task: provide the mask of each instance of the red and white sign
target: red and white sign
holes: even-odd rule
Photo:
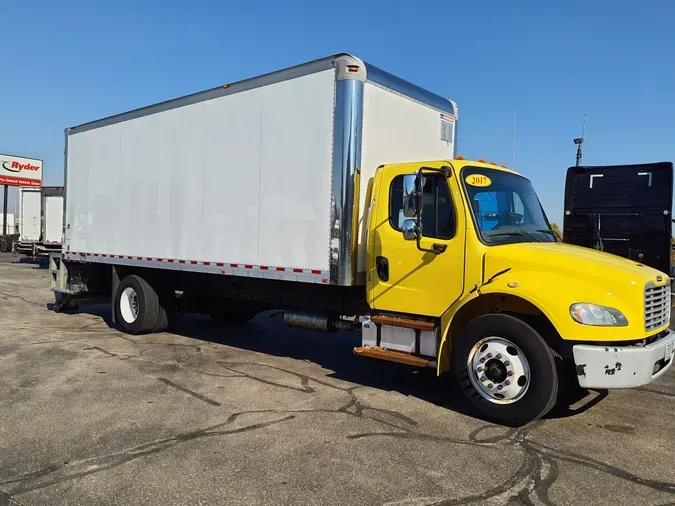
[[[43,161],[39,160],[0,154],[0,185],[4,185],[34,187],[40,187],[42,182],[42,175]]]

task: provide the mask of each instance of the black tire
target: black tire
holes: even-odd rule
[[[499,314],[491,314],[476,318],[463,327],[452,342],[451,358],[452,374],[462,393],[469,403],[484,419],[507,426],[520,426],[545,415],[555,404],[558,398],[559,382],[558,366],[555,361],[554,353],[536,330],[526,323],[514,316]],[[497,403],[484,398],[472,384],[468,374],[475,374],[467,365],[470,353],[477,342],[490,337],[499,337],[512,342],[522,351],[529,364],[530,372],[529,385],[523,396],[511,403]]]
[[[170,286],[164,285],[156,285],[156,292],[158,293],[159,303],[158,313],[156,322],[152,332],[164,332],[168,330],[173,326],[175,319],[177,306],[175,292]]]
[[[114,308],[116,321],[121,328],[125,333],[136,335],[141,334],[145,334],[153,332],[158,322],[158,318],[161,312],[161,308],[158,294],[150,284],[138,275],[130,275],[123,278],[119,284],[114,299]],[[134,321],[128,321],[123,316],[121,308],[121,301],[124,292],[126,288],[131,288],[136,293],[138,305],[137,315]]]

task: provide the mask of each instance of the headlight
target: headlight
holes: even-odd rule
[[[628,322],[625,316],[619,311],[613,308],[587,303],[575,303],[570,308],[570,316],[577,322],[585,325],[600,326],[627,326]]]

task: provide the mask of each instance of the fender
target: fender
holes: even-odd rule
[[[526,270],[510,270],[462,297],[441,316],[441,336],[437,364],[437,375],[449,369],[449,356],[452,339],[450,328],[453,320],[457,313],[470,302],[484,295],[499,295],[514,296],[526,301],[535,307],[548,318],[562,339],[573,341],[609,341],[636,340],[646,337],[642,323],[643,317],[641,311],[644,303],[639,290],[624,290],[616,280],[605,280],[604,284],[593,280],[586,281],[548,271]],[[588,302],[618,309],[628,318],[629,325],[620,327],[602,327],[581,325],[572,319],[569,312],[569,307],[576,302]],[[660,332],[669,325],[651,332],[653,334]],[[579,294],[583,294],[583,300],[579,300]]]

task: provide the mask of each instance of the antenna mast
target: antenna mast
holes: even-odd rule
[[[513,170],[515,171],[517,167],[516,166],[516,111],[514,107],[513,112]]]
[[[584,114],[584,120],[582,128],[582,133],[580,138],[576,138],[572,141],[577,145],[576,160],[576,166],[579,166],[582,156],[582,146],[584,142],[585,130],[587,114]]]

